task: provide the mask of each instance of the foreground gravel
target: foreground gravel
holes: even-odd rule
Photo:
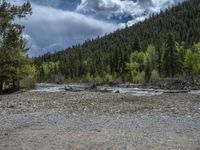
[[[148,97],[136,97],[120,94],[105,93],[85,92],[74,93],[68,92],[56,92],[52,93],[42,92],[24,92],[8,95],[0,96],[0,150],[12,150],[35,149],[48,150],[88,149],[137,149],[175,149],[196,150],[200,149],[200,95],[182,94],[166,94],[158,96]]]

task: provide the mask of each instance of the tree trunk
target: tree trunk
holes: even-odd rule
[[[3,83],[4,82],[0,81],[0,94],[4,93],[3,92]]]
[[[20,89],[19,85],[19,81],[17,80],[18,81],[13,80],[13,86],[14,90],[18,90],[17,91]]]

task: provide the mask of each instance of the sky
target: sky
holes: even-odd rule
[[[70,46],[81,43],[88,39],[95,38],[98,36],[102,36],[115,30],[126,26],[130,26],[149,17],[153,13],[157,13],[167,8],[176,5],[184,0],[30,0],[31,4],[32,4],[33,14],[25,19],[16,21],[26,26],[23,36],[28,40],[28,47],[30,47],[28,54],[31,56],[36,56],[41,55],[47,52],[52,52],[65,49]],[[20,4],[27,0],[8,0],[13,3]]]

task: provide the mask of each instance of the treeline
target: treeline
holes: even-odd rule
[[[200,42],[193,45],[191,49],[186,49],[181,45],[176,42],[175,42],[174,34],[170,33],[167,35],[167,39],[165,43],[160,45],[158,49],[154,46],[150,44],[145,52],[140,51],[136,51],[132,53],[131,54],[129,63],[126,64],[128,70],[129,76],[129,81],[136,82],[146,82],[159,80],[162,78],[168,78],[183,77],[189,81],[192,82],[199,82],[200,76]]]
[[[135,82],[143,78],[147,82],[152,78],[161,78],[183,76],[189,76],[193,79],[199,74],[198,70],[199,62],[195,60],[199,58],[197,44],[200,40],[200,0],[189,0],[177,6],[157,14],[152,15],[150,18],[138,23],[134,25],[97,39],[87,41],[82,45],[77,45],[69,48],[63,51],[52,54],[48,53],[35,59],[35,63],[37,67],[39,80],[44,81],[53,80],[57,74],[63,76],[66,80],[75,81],[80,81],[81,82],[94,80],[99,81],[110,81],[114,79],[120,79],[123,81]],[[45,70],[44,64],[52,66],[52,63],[58,64],[55,71],[48,71],[48,73],[43,73]],[[50,74],[48,79],[46,75],[41,75],[43,74]],[[49,68],[46,67],[46,70],[53,70]],[[191,65],[187,65],[190,61]]]
[[[31,14],[31,8],[30,3],[25,3],[21,6],[16,6],[12,5],[4,0],[0,4],[0,94],[1,94],[6,90],[18,90],[22,87],[26,88],[30,86],[34,83],[34,81],[36,73],[35,67],[31,60],[26,54],[27,49],[26,48],[26,42],[22,35],[22,34],[24,27],[21,25],[17,24],[13,22],[16,18],[20,19],[25,17],[30,14]]]

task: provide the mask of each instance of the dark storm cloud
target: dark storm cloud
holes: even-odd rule
[[[25,35],[24,35],[29,41],[29,45],[32,47],[28,54],[34,55],[38,55],[48,51],[51,51],[63,49],[74,44],[80,43],[89,38],[93,38],[99,35],[103,35],[104,34],[116,30],[117,26],[113,24],[91,18],[81,14],[69,11],[65,11],[57,9],[51,7],[41,6],[34,4],[32,4],[34,14],[27,20],[27,19],[19,21],[26,26]]]
[[[89,38],[93,38],[106,33],[114,31],[115,29],[124,27],[126,25],[131,25],[137,22],[149,17],[149,15],[153,13],[158,13],[162,9],[164,9],[183,1],[184,0],[30,0],[32,4],[33,10],[33,15],[27,20],[18,21],[26,26],[26,29],[24,33],[24,37],[28,39],[31,47],[29,54],[34,55],[38,55],[48,51],[52,51],[59,50],[63,49],[74,44],[81,43],[85,40]],[[15,0],[15,3],[19,4],[27,0]],[[14,2],[13,0],[9,1]]]
[[[31,0],[31,2],[32,2],[39,5],[46,6],[54,7],[54,8],[66,10],[74,10],[81,1],[82,0]]]

